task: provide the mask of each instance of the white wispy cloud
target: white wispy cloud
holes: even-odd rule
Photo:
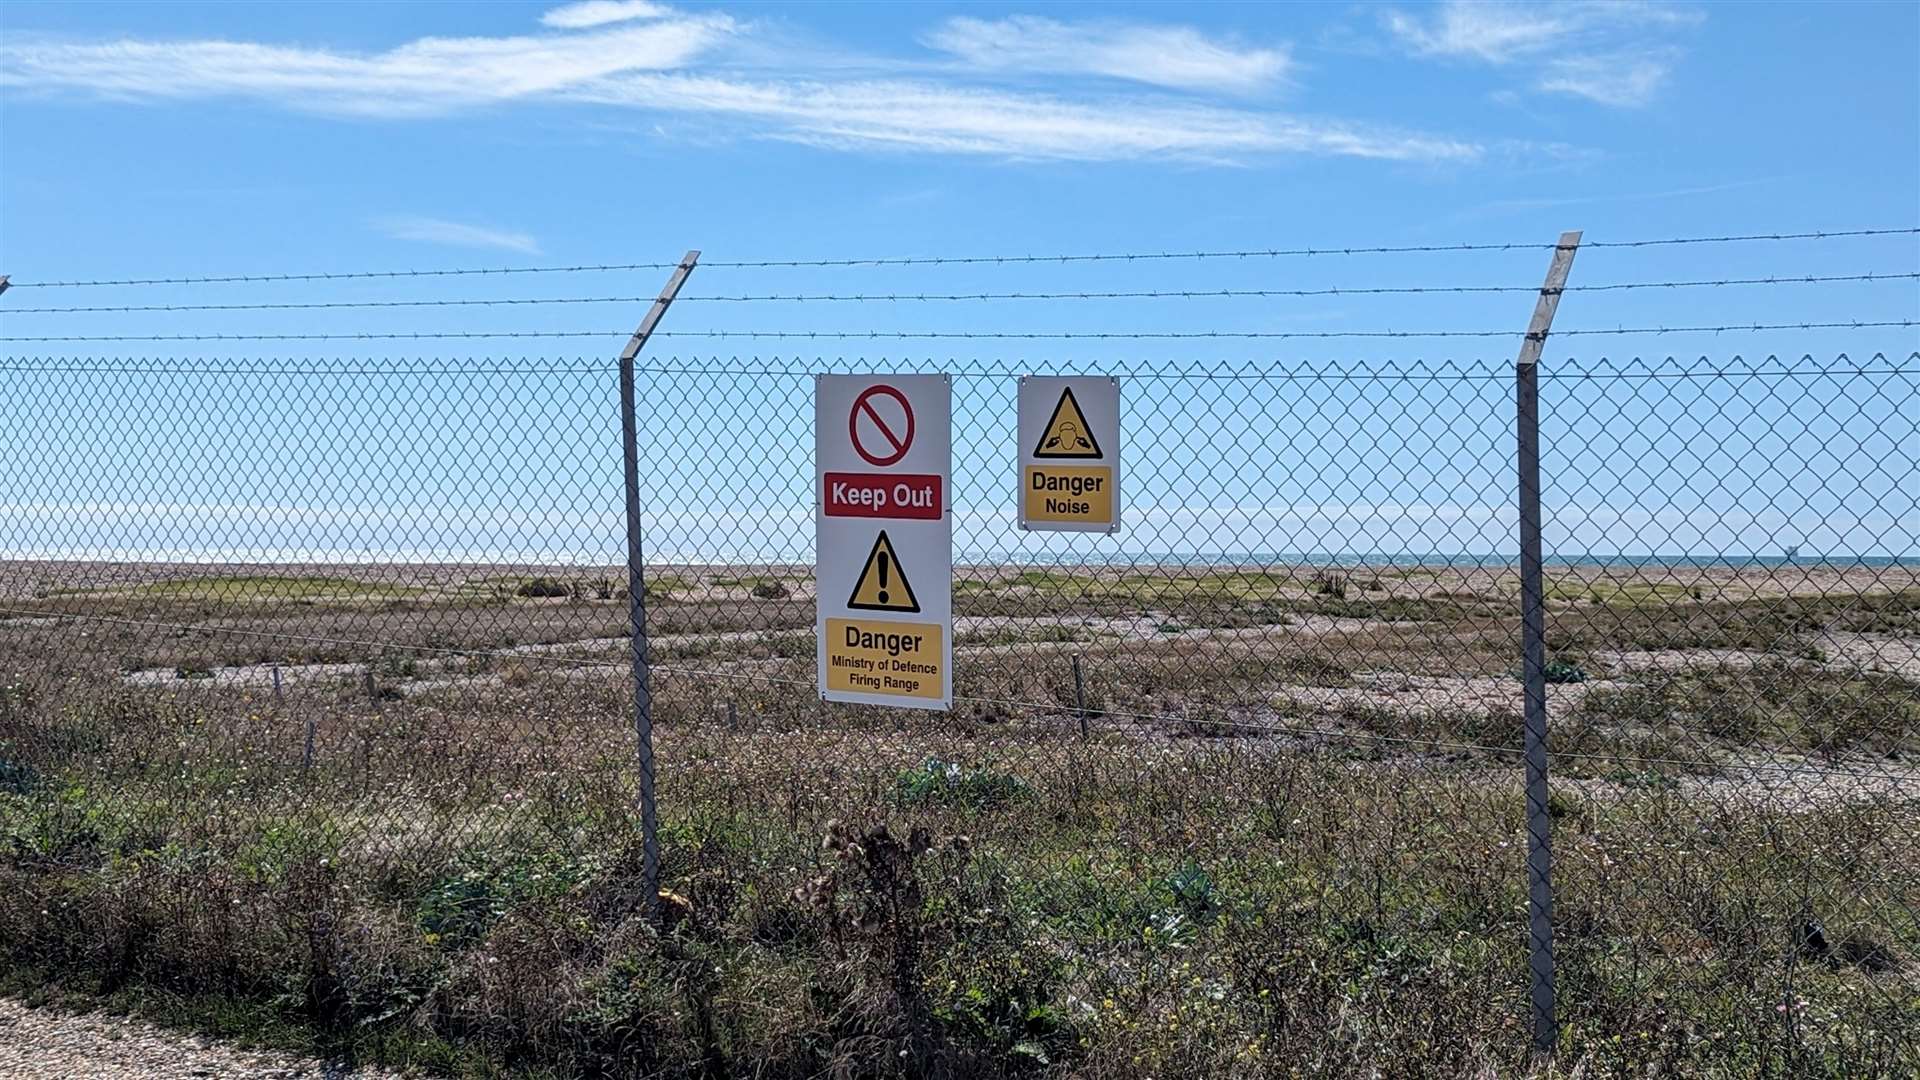
[[[1526,64],[1539,71],[1532,87],[1543,92],[1570,94],[1615,107],[1641,107],[1654,100],[1682,53],[1658,35],[1700,23],[1705,17],[1698,10],[1662,3],[1627,0],[1582,0],[1573,3],[1448,1],[1427,18],[1392,9],[1382,17],[1387,29],[1402,46],[1416,55],[1471,60],[1494,65]]]
[[[1181,28],[1108,28],[1092,32],[1105,46],[1070,64],[1066,25],[1049,21],[1008,85],[989,85],[1003,69],[992,62],[940,68],[877,60],[851,75],[846,65],[797,62],[789,67],[752,62],[778,45],[757,37],[764,28],[719,14],[684,12],[655,5],[596,0],[550,10],[546,22],[575,29],[503,37],[423,38],[377,54],[221,40],[86,42],[13,34],[0,41],[0,84],[15,102],[33,93],[77,92],[130,101],[248,98],[300,110],[391,118],[428,116],[511,101],[563,102],[703,118],[703,137],[718,132],[836,147],[1091,161],[1164,158],[1192,161],[1234,161],[1260,154],[1317,154],[1414,161],[1470,161],[1483,151],[1474,141],[1152,92],[1137,96],[1075,88],[1032,89],[1024,75],[1040,70],[1109,74],[1169,88],[1245,90],[1280,78],[1287,66],[1283,50],[1233,49]],[[963,60],[980,39],[948,42]],[[1153,59],[1153,40],[1178,46]]]
[[[538,242],[528,233],[420,216],[399,216],[380,219],[376,224],[384,233],[396,239],[465,248],[503,250],[532,255],[542,253]]]
[[[773,121],[775,137],[829,146],[873,146],[1024,157],[1098,161],[1141,158],[1224,159],[1259,153],[1306,153],[1400,160],[1469,160],[1481,150],[1470,142],[1215,107],[1156,103],[1087,103],[1038,94],[1020,94],[904,80],[877,80],[841,83],[790,80],[764,81],[659,73],[603,81],[571,95],[598,102]]]
[[[676,14],[670,7],[647,0],[584,0],[547,11],[541,17],[542,25],[564,29],[578,29],[631,20],[663,18]]]
[[[1494,200],[1464,209],[1447,217],[1445,221],[1454,222],[1507,214],[1565,207],[1661,201],[1697,197],[1777,183],[1786,177],[1760,177],[1709,184],[1641,191],[1613,192],[1597,194],[1555,195]]]
[[[504,37],[422,38],[382,53],[362,54],[234,41],[157,41],[73,42],[10,36],[0,47],[0,87],[84,90],[111,97],[177,99],[248,95],[307,109],[392,116],[434,114],[468,106],[548,94],[622,72],[672,69],[688,64],[735,31],[737,25],[725,15],[700,14],[576,34]]]
[[[951,54],[976,69],[1031,74],[1086,74],[1180,89],[1247,91],[1266,87],[1284,79],[1292,63],[1286,46],[1249,48],[1209,38],[1192,27],[1103,21],[1067,23],[1036,16],[1017,15],[997,20],[953,17],[925,37],[925,45]]]
[[[1679,57],[1679,49],[1657,48],[1640,54],[1624,53],[1565,57],[1549,62],[1536,84],[1539,90],[1576,95],[1602,104],[1619,107],[1638,107],[1652,103]]]

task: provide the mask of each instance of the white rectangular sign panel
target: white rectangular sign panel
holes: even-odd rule
[[[1018,518],[1021,529],[1041,531],[1117,532],[1121,526],[1119,388],[1117,380],[1109,377],[1023,376],[1019,382],[1017,414],[1018,452]]]
[[[952,580],[950,378],[942,375],[819,375],[815,386],[817,679],[823,700],[945,710],[952,702]]]

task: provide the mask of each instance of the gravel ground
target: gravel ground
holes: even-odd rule
[[[238,1050],[200,1036],[177,1034],[134,1019],[97,1013],[78,1014],[50,1009],[34,1009],[0,998],[0,1076],[14,1080],[82,1080],[88,1078],[149,1078],[156,1080],[217,1077],[300,1080],[398,1080],[399,1074],[368,1070],[350,1070],[337,1065],[274,1052]]]

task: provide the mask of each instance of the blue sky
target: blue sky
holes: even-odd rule
[[[0,6],[0,271],[20,280],[670,261],[690,247],[722,260],[1550,241],[1567,227],[1601,240],[1920,225],[1920,6],[1650,3],[1298,5],[704,4],[53,4],[12,0]],[[1523,293],[974,303],[720,304],[702,296],[772,293],[1537,286],[1544,251],[1011,266],[700,270],[656,353],[993,361],[1021,371],[1076,364],[1498,362],[1512,356],[1511,339],[791,342],[698,337],[700,329],[1344,332],[1523,328],[1532,300]],[[647,272],[109,289],[16,289],[0,299],[4,336],[610,330],[600,337],[475,340],[3,343],[10,355],[229,357],[608,356],[644,303],[365,310],[31,314],[36,306],[651,296],[663,275]],[[1568,294],[1560,329],[1915,318],[1920,312],[1914,280]],[[1584,250],[1573,284],[1917,271],[1920,242],[1913,235],[1797,243]],[[1908,354],[1920,341],[1911,329],[1561,337],[1549,357]],[[1399,492],[1274,490],[1272,500],[1418,504],[1449,483],[1504,490],[1478,477],[1423,481]]]
[[[51,4],[11,0],[0,8],[0,256],[19,280],[89,274],[670,258],[693,246],[720,257],[1187,248],[1548,238],[1571,226],[1608,238],[1912,223],[1920,216],[1920,9],[1910,3],[1802,5],[1034,5],[280,4]],[[1872,251],[1910,261],[1912,242]],[[1742,264],[1757,251],[1707,254]]]

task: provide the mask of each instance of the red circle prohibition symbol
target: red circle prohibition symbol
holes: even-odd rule
[[[912,443],[915,431],[914,413],[905,394],[890,385],[878,384],[868,388],[856,397],[849,415],[849,434],[854,449],[867,462],[877,467],[890,466],[904,457]],[[871,400],[876,395],[888,396],[898,403],[905,417],[904,432],[897,432],[875,408]],[[884,444],[882,451],[871,450],[862,438],[860,419],[863,413],[877,432],[877,442]]]

